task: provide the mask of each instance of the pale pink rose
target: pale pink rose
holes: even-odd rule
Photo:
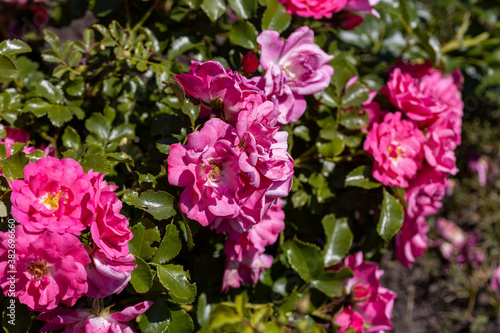
[[[500,290],[500,267],[498,267],[493,270],[493,271],[490,282],[490,285],[493,290],[496,291]]]
[[[438,119],[443,113],[452,112],[461,115],[463,111],[463,103],[461,98],[461,94],[455,82],[456,79],[451,75],[444,75],[438,70],[427,68],[423,65],[410,72],[405,72],[399,67],[394,69],[387,84],[379,91],[386,96],[393,105],[403,112],[406,116],[415,121],[422,127],[428,126]]]
[[[373,176],[382,183],[389,186],[408,187],[408,181],[415,176],[417,172],[422,166],[423,151],[422,146],[425,141],[425,137],[411,120],[401,120],[401,114],[400,112],[386,114],[382,123],[374,123],[371,129],[368,133],[363,149],[374,157]]]
[[[493,163],[485,156],[474,156],[469,158],[468,165],[469,169],[473,172],[477,173],[478,178],[478,182],[480,186],[484,187],[494,182],[497,177],[499,173],[498,167]]]
[[[462,249],[466,244],[468,239],[468,235],[459,227],[452,221],[448,220],[444,218],[439,218],[436,222],[436,232],[447,241],[453,245],[458,251]]]
[[[279,0],[284,5],[286,9],[289,14],[296,15],[304,17],[314,17],[314,19],[331,18],[333,13],[339,12],[345,7],[349,0]]]
[[[69,309],[59,307],[53,311],[41,313],[36,319],[48,322],[42,327],[41,331],[46,332],[55,331],[63,329],[62,333],[84,333],[95,332],[132,333],[136,332],[126,322],[133,320],[148,310],[154,303],[150,301],[146,301],[130,306],[119,312],[109,313],[109,308],[96,310],[87,308]]]
[[[348,328],[353,328],[355,332],[379,332],[385,330],[391,330],[393,327],[391,322],[394,299],[398,296],[394,292],[385,288],[380,285],[380,278],[383,274],[383,270],[378,270],[378,264],[368,262],[364,261],[362,251],[346,257],[343,264],[338,264],[327,269],[336,271],[342,267],[349,267],[353,272],[353,277],[349,279],[345,282],[345,291],[347,295],[345,307],[337,316],[333,322],[340,326],[341,332],[345,332]],[[341,326],[347,323],[352,326],[348,327]]]
[[[223,112],[226,118],[231,124],[235,125],[238,115],[241,110],[251,109],[255,105],[259,105],[267,99],[262,90],[256,87],[254,82],[249,80],[235,72],[229,69],[225,70],[220,63],[213,61],[209,61],[204,63],[192,61],[190,70],[188,74],[181,74],[174,77],[183,87],[189,95],[201,101],[200,117],[207,116],[213,113],[217,115]]]
[[[260,276],[264,271],[264,270],[272,266],[273,257],[269,255],[257,253],[251,257],[243,257],[241,261],[227,259],[226,261],[223,279],[222,291],[227,291],[231,288],[239,288],[243,284],[256,284]]]
[[[333,68],[327,63],[334,57],[325,53],[319,46],[314,43],[314,32],[309,28],[304,26],[298,29],[290,35],[285,43],[278,32],[270,30],[263,31],[257,38],[261,54],[260,63],[266,73],[259,83],[270,100],[278,104],[277,107],[282,113],[278,121],[283,124],[296,121],[301,116],[305,109],[305,104],[300,101],[300,108],[288,103],[295,103],[302,100],[299,95],[308,95],[322,91],[330,84],[330,80],[333,74]],[[287,107],[278,107],[282,104]]]
[[[114,190],[118,187],[113,185],[108,185],[104,179],[104,175],[90,170],[88,174],[91,175],[91,188],[89,188],[89,197],[93,199],[86,202],[86,206],[85,215],[89,221],[88,223],[95,246],[101,249],[103,254],[109,259],[113,260],[127,257],[129,253],[128,242],[133,236],[132,232],[128,229],[129,221],[120,212],[123,203],[116,197]]]
[[[416,258],[423,256],[423,252],[428,248],[427,239],[427,232],[429,231],[429,227],[426,222],[424,216],[418,216],[414,219],[406,217],[400,232],[396,235],[395,252],[397,258],[403,266],[408,268],[412,266]]]
[[[42,311],[54,309],[61,302],[72,307],[78,299],[86,293],[88,288],[85,267],[91,262],[87,253],[77,237],[68,233],[62,234],[45,230],[38,233],[32,233],[28,231],[21,225],[16,225],[15,230],[15,243],[16,259],[15,268],[9,267],[8,262],[9,238],[10,232],[0,232],[0,284],[7,296],[12,282],[15,286],[15,296],[21,303],[26,304],[32,311]],[[15,276],[14,280],[9,280],[10,276]],[[13,271],[17,273],[9,273]]]
[[[24,226],[27,230],[35,232],[47,229],[58,232],[68,232],[78,235],[85,229],[88,221],[82,220],[83,210],[82,204],[92,186],[89,175],[85,173],[79,163],[71,159],[57,159],[49,156],[40,159],[34,163],[30,162],[23,170],[24,180],[13,180],[12,185],[12,193],[11,197],[13,218]]]
[[[87,296],[94,298],[103,298],[115,294],[119,294],[126,286],[130,280],[132,271],[138,266],[134,264],[135,258],[132,254],[128,254],[126,257],[115,259],[110,259],[99,249],[98,249],[92,253],[92,263],[86,267],[88,287]]]
[[[428,165],[424,165],[424,166],[413,179],[409,182],[409,186],[405,193],[405,200],[407,201],[408,205],[406,212],[409,218],[415,218],[418,216],[429,216],[437,213],[439,209],[442,205],[440,201],[444,196],[449,183],[446,174],[440,172]]]

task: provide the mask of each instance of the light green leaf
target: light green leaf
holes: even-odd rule
[[[229,33],[229,38],[232,43],[243,47],[249,49],[255,49],[257,45],[256,39],[258,35],[256,28],[248,21],[238,20],[233,25]]]
[[[377,188],[382,185],[378,182],[372,179],[372,172],[370,167],[363,165],[356,168],[349,173],[346,178],[345,182],[345,186],[353,186],[362,188],[367,189]]]
[[[239,17],[239,18],[244,19],[248,19],[252,17],[257,7],[257,0],[229,0],[229,4],[231,7]]]
[[[261,24],[262,30],[274,30],[281,33],[290,25],[291,19],[291,15],[286,12],[286,8],[280,3],[276,0],[270,0],[265,11],[263,15]]]
[[[311,282],[311,286],[316,289],[319,290],[329,297],[341,297],[344,293],[344,281],[349,278],[353,276],[352,270],[346,267],[342,267],[339,271],[325,271],[321,273],[318,277]]]
[[[189,333],[194,331],[194,324],[192,320],[190,315],[186,313],[186,311],[182,309],[171,309],[170,314],[171,312],[171,323],[167,329],[167,333]]]
[[[5,40],[0,43],[0,54],[8,57],[19,54],[31,52],[31,48],[29,45],[22,41],[17,39],[12,39],[14,40]]]
[[[9,157],[1,163],[1,170],[6,178],[10,181],[17,179],[23,178],[23,170],[29,161],[25,154],[21,151],[17,151],[19,152],[14,153]]]
[[[214,22],[225,12],[226,8],[226,1],[224,0],[203,0],[201,7],[203,10],[205,12],[212,22]]]
[[[145,293],[150,290],[153,284],[153,273],[151,269],[147,263],[141,258],[136,256],[134,263],[137,265],[137,268],[132,271],[130,282],[134,288],[138,293]]]
[[[13,61],[9,58],[7,56],[1,55],[0,56],[0,76],[4,76],[7,77],[12,75],[16,73],[17,72],[17,68]]]

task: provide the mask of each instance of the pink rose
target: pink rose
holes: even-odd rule
[[[364,261],[362,252],[357,253],[346,257],[343,264],[338,264],[329,268],[331,270],[337,270],[343,267],[349,267],[353,272],[353,277],[349,279],[345,282],[345,291],[347,294],[345,306],[342,311],[338,314],[334,320],[335,325],[340,326],[340,332],[346,332],[350,327],[356,332],[379,332],[383,330],[391,330],[393,327],[391,323],[393,304],[397,294],[381,286],[379,280],[384,271],[378,269],[378,264],[366,262]]]
[[[130,280],[132,271],[138,266],[134,263],[135,257],[131,254],[129,254],[125,257],[111,260],[104,254],[102,250],[98,249],[92,253],[93,264],[87,266],[86,268],[88,283],[88,289],[86,296],[94,298],[103,298],[115,294],[119,294],[126,286]]]
[[[327,63],[334,57],[325,53],[319,46],[314,43],[314,32],[309,28],[304,26],[298,29],[290,35],[285,44],[278,32],[270,30],[263,31],[257,38],[261,53],[260,63],[266,72],[259,85],[263,87],[265,93],[273,102],[278,103],[277,107],[282,113],[278,121],[283,124],[297,121],[305,110],[305,104],[301,102],[299,110],[293,103],[301,99],[300,95],[308,95],[322,91],[330,84],[330,80],[333,74],[333,68]],[[284,108],[279,106],[283,104]]]
[[[60,160],[49,156],[40,159],[36,162],[31,162],[23,169],[24,180],[13,180],[12,185],[12,193],[11,197],[13,218],[28,230],[35,232],[47,229],[58,232],[68,232],[78,235],[85,229],[88,221],[82,219],[82,203],[88,196],[88,192],[91,187],[90,176],[84,172],[79,163],[71,159]]]
[[[491,277],[490,285],[493,290],[496,291],[500,290],[500,267],[498,267],[494,269],[494,270]]]
[[[120,212],[123,203],[116,197],[114,190],[118,187],[113,185],[108,185],[104,179],[104,175],[90,170],[88,174],[92,176],[91,182],[92,186],[89,190],[91,192],[90,197],[94,199],[88,202],[86,213],[91,216],[89,224],[92,238],[96,247],[102,250],[102,253],[109,259],[113,260],[127,257],[129,253],[128,242],[133,236],[132,232],[128,229],[129,222]]]
[[[218,113],[223,112],[227,120],[234,125],[240,111],[247,109],[251,109],[254,105],[258,105],[265,101],[266,97],[260,89],[256,87],[254,82],[249,80],[235,72],[229,69],[225,70],[220,63],[213,61],[209,61],[204,63],[192,61],[189,73],[175,76],[175,78],[183,87],[188,94],[202,102],[200,113],[200,117],[208,116],[212,113]]]
[[[427,232],[429,231],[429,227],[426,222],[424,216],[418,216],[414,219],[406,217],[402,227],[398,234],[396,236],[395,252],[397,258],[403,266],[408,268],[412,266],[415,261],[415,258],[423,256],[423,252],[427,249]]]
[[[150,301],[146,301],[130,306],[119,312],[109,313],[109,308],[102,309],[88,308],[68,309],[60,307],[52,311],[41,313],[36,319],[48,322],[40,330],[44,332],[55,331],[63,329],[62,333],[76,333],[99,332],[128,333],[133,333],[135,332],[126,322],[133,320],[148,310],[154,303]]]
[[[286,9],[289,14],[296,15],[304,17],[314,17],[314,19],[331,18],[333,13],[339,12],[341,10],[346,6],[348,0],[325,0],[321,1],[315,0],[279,0],[284,5]]]
[[[439,70],[430,68],[428,64],[415,66],[409,65],[401,65],[393,70],[387,83],[380,92],[386,96],[390,102],[403,112],[406,116],[413,120],[418,122],[419,126],[428,126],[438,119],[444,113],[453,112],[461,116],[463,108],[463,103],[461,99],[461,94],[456,84],[456,79],[451,75],[443,75]],[[405,69],[410,72],[404,72]]]
[[[378,180],[385,185],[403,187],[408,187],[408,181],[415,176],[417,172],[422,166],[422,159],[423,155],[422,146],[425,141],[425,137],[415,125],[414,123],[408,120],[401,120],[401,113],[398,112],[394,113],[388,113],[385,115],[382,123],[374,123],[368,134],[363,148],[374,157],[374,161],[373,176]]]
[[[26,304],[32,311],[41,311],[53,309],[61,302],[69,306],[73,306],[77,300],[87,292],[88,287],[85,266],[91,263],[90,258],[77,237],[68,233],[62,234],[45,230],[45,231],[37,233],[28,232],[22,225],[17,225],[15,229],[16,249],[16,266],[13,270],[8,264],[8,255],[10,232],[0,232],[0,284],[7,296],[11,282],[7,278],[13,275],[10,271],[16,271],[14,283],[15,287],[15,296],[21,303]]]

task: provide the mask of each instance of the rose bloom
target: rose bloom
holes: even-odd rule
[[[412,266],[416,258],[423,256],[423,252],[428,248],[427,239],[427,233],[429,229],[424,216],[418,216],[413,219],[405,216],[405,220],[401,229],[396,236],[395,251],[396,257],[402,265],[408,268]]]
[[[59,307],[53,311],[41,313],[36,319],[48,322],[41,329],[42,332],[49,332],[63,329],[62,333],[114,332],[112,333],[136,333],[126,322],[133,320],[148,310],[154,303],[150,301],[145,301],[132,306],[130,306],[119,312],[110,313],[109,308],[101,309],[92,308],[92,309],[87,308],[69,309]]]
[[[249,109],[266,101],[266,97],[261,89],[256,87],[254,82],[249,80],[228,68],[225,70],[220,63],[214,61],[210,61],[203,63],[192,60],[190,71],[186,74],[181,74],[174,77],[183,87],[187,94],[202,102],[200,112],[201,117],[208,116],[212,113],[219,115],[222,111],[225,117],[231,124],[235,125],[238,115],[241,110]]]
[[[16,225],[15,232],[16,268],[12,269],[8,264],[9,232],[0,232],[0,284],[7,296],[11,282],[8,278],[13,274],[8,271],[15,271],[15,296],[21,303],[26,304],[32,311],[43,311],[53,309],[61,302],[69,306],[73,306],[77,300],[86,293],[88,288],[85,267],[91,262],[87,253],[77,237],[68,233],[62,234],[45,230],[38,233],[32,233],[28,231],[21,225]]]
[[[379,280],[384,271],[378,269],[378,264],[368,262],[364,261],[362,251],[346,257],[343,264],[338,264],[327,269],[330,270],[338,270],[342,267],[349,267],[353,272],[353,277],[349,279],[345,282],[345,291],[349,296],[347,298],[349,305],[345,305],[337,315],[334,320],[335,325],[339,327],[338,332],[346,332],[351,329],[358,333],[366,332],[371,333],[380,332],[384,330],[391,330],[393,327],[391,323],[392,311],[394,303],[394,299],[398,296],[396,293],[381,286]]]
[[[71,159],[57,159],[49,156],[40,159],[35,162],[31,162],[23,169],[24,180],[13,180],[12,185],[12,193],[11,197],[13,218],[28,230],[35,232],[47,229],[58,232],[68,232],[78,235],[86,228],[88,221],[83,218],[83,206],[88,198],[88,192],[92,186],[89,175],[84,173],[83,169],[79,163]]]
[[[371,129],[368,133],[364,145],[364,150],[371,154],[374,158],[373,176],[382,183],[389,186],[408,187],[408,180],[414,177],[422,165],[423,152],[422,147],[425,141],[425,137],[411,120],[401,120],[401,112],[395,113],[387,113],[384,117],[383,122],[373,124]]]
[[[500,290],[500,267],[498,267],[493,270],[493,271],[490,282],[490,285],[493,290],[496,291]]]
[[[304,26],[298,29],[289,36],[285,42],[276,31],[268,30],[262,32],[257,38],[261,53],[260,64],[266,72],[259,83],[270,100],[272,100],[281,113],[278,121],[283,124],[291,122],[296,122],[305,110],[305,104],[301,95],[309,95],[322,91],[330,84],[330,80],[333,74],[333,68],[327,63],[334,58],[326,53],[314,42],[314,32],[309,28]]]

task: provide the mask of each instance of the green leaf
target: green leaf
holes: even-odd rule
[[[177,256],[181,250],[182,246],[179,236],[179,232],[177,228],[174,224],[167,225],[165,230],[165,234],[161,243],[157,251],[153,257],[152,261],[159,264],[163,264],[171,260]]]
[[[128,243],[129,249],[132,254],[145,260],[149,260],[157,250],[157,247],[150,246],[155,242],[160,242],[160,234],[157,227],[149,229],[145,229],[144,225],[141,222],[130,228],[134,236]]]
[[[192,298],[196,296],[196,285],[189,282],[189,273],[185,271],[181,265],[166,264],[168,265],[156,265],[158,277],[163,286],[169,290],[175,298],[184,299],[188,299]]]
[[[291,19],[291,15],[286,12],[286,8],[280,3],[276,0],[270,0],[264,13],[262,19],[261,26],[262,30],[274,30],[281,33],[290,25]]]
[[[62,90],[58,87],[54,86],[53,84],[46,80],[43,80],[37,85],[36,90],[38,95],[45,98],[53,104],[61,104],[64,98]]]
[[[241,323],[241,317],[235,312],[233,308],[222,304],[219,304],[212,312],[210,317],[210,321],[209,330],[216,331],[220,328],[226,325],[238,324]]]
[[[156,297],[153,304],[139,319],[139,326],[142,332],[159,333],[165,332],[171,321],[171,316],[169,308],[166,302],[160,297]]]
[[[324,263],[326,267],[332,266],[342,260],[349,251],[351,247],[353,239],[353,235],[349,227],[347,218],[340,218],[338,219],[332,214],[325,216],[322,220],[322,224],[325,231],[326,239],[326,243],[323,251],[324,253]]]
[[[81,143],[81,138],[77,131],[72,127],[71,126],[67,126],[62,136],[62,142],[65,147],[68,148],[78,149],[80,147]]]
[[[345,108],[361,105],[363,102],[367,101],[369,97],[370,89],[364,85],[358,82],[354,83],[347,88],[342,100],[342,106]]]
[[[232,43],[243,47],[248,49],[252,49],[256,48],[257,44],[256,40],[258,33],[255,27],[248,21],[238,20],[233,25],[229,33],[229,38]]]
[[[167,329],[167,333],[188,333],[193,332],[194,328],[194,324],[192,320],[190,315],[186,313],[184,309],[171,309],[170,314],[171,312],[171,322]]]
[[[100,173],[107,174],[109,173],[109,163],[105,155],[101,152],[97,152],[95,153],[86,153],[83,157],[81,164],[85,172],[87,172],[91,169]]]
[[[248,19],[252,17],[257,7],[257,0],[228,0],[229,4],[236,14],[242,19]]]
[[[1,170],[6,178],[10,181],[17,179],[23,178],[23,170],[29,161],[25,154],[21,151],[17,151],[19,152],[14,153],[9,157],[1,163]]]
[[[170,145],[166,144],[157,143],[156,146],[159,152],[168,155],[170,152]]]
[[[349,278],[353,277],[353,273],[352,270],[346,267],[342,267],[339,271],[325,271],[321,273],[318,277],[311,282],[311,286],[316,289],[319,290],[329,297],[339,297],[343,296],[344,292],[344,281]]]
[[[203,293],[199,296],[198,300],[196,316],[198,323],[200,326],[205,328],[209,326],[211,315],[211,308],[210,304],[207,304],[207,298],[205,293]]]
[[[341,111],[341,116],[340,123],[348,129],[355,130],[359,130],[367,127],[369,120],[369,114],[363,109],[361,109],[357,106],[349,109],[345,109]]]
[[[345,187],[349,186],[360,187],[366,189],[378,188],[382,185],[378,182],[372,179],[372,173],[371,168],[364,165],[362,165],[349,172],[345,180]]]
[[[166,219],[176,214],[176,212],[173,206],[173,196],[166,192],[162,191],[157,192],[149,190],[142,193],[139,197],[135,191],[133,194],[129,194],[124,198],[124,202],[125,202],[150,213],[155,219],[160,220]],[[130,201],[131,196],[135,196]]]
[[[198,9],[200,6],[202,2],[202,0],[182,0],[192,9]]]
[[[380,213],[379,221],[377,227],[377,231],[380,236],[386,241],[390,241],[395,234],[399,231],[403,223],[404,219],[404,213],[403,208],[399,200],[394,197],[384,188],[383,193],[382,209]]]
[[[132,272],[130,282],[134,288],[138,293],[145,293],[150,290],[153,284],[153,272],[147,263],[141,258],[136,256],[134,263],[138,266]]]
[[[83,33],[83,39],[84,45],[87,51],[89,51],[92,47],[95,41],[95,34],[93,29],[85,29]]]
[[[292,199],[291,197],[292,203],[294,208],[299,208],[305,206],[309,201],[310,197],[308,193],[302,189],[300,189],[292,195]]]
[[[5,40],[0,43],[0,54],[8,57],[19,54],[31,52],[31,48],[29,45],[22,41],[17,39],[12,39],[14,40]]]
[[[13,61],[9,58],[7,56],[1,55],[0,56],[0,76],[4,76],[7,77],[12,75],[16,73],[17,72],[17,68]]]
[[[52,48],[53,49],[57,51],[59,50],[60,41],[58,36],[52,32],[48,30],[44,30],[44,38],[45,40]]]
[[[190,119],[192,126],[194,127],[196,120],[198,117],[200,110],[200,105],[195,105],[188,99],[186,99],[184,103],[182,108],[182,112],[187,115]]]
[[[104,140],[106,140],[108,137],[111,127],[104,115],[100,113],[93,113],[90,118],[88,118],[85,122],[85,126],[88,131],[95,134],[100,138]]]
[[[303,242],[295,238],[295,239],[287,244],[286,249],[286,253],[289,263],[305,282],[309,282],[319,275],[323,270],[324,267],[323,262],[323,255],[321,250],[315,245]]]
[[[214,22],[225,12],[226,8],[226,4],[225,0],[203,0],[201,7],[202,9],[210,19],[213,23]]]
[[[121,78],[114,76],[111,77],[103,81],[103,92],[105,96],[112,98],[116,97],[120,92],[121,91],[123,86],[123,82]]]
[[[66,86],[66,91],[70,96],[77,97],[82,97],[84,93],[85,89],[85,83],[83,78],[81,77],[77,77],[74,81],[70,81]]]
[[[185,100],[185,92],[183,87],[175,80],[166,80],[162,82],[172,89],[181,104],[184,104]]]

